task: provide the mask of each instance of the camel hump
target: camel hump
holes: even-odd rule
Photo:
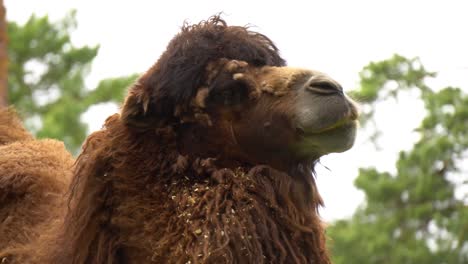
[[[63,143],[56,140],[47,139],[37,140],[25,130],[15,111],[11,109],[0,109],[0,252],[5,248],[14,244],[23,244],[28,243],[30,238],[37,236],[36,226],[51,221],[51,217],[56,217],[59,206],[64,200],[64,196],[71,178],[73,163],[73,157],[66,150]]]
[[[4,145],[10,143],[18,141],[29,140],[33,139],[33,137],[24,127],[16,111],[12,108],[0,108],[0,145]]]

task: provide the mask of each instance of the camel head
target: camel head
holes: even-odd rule
[[[172,127],[176,132],[180,151],[184,154],[218,158],[234,165],[239,163],[266,164],[281,169],[285,169],[298,163],[313,161],[328,153],[345,151],[352,147],[356,133],[358,112],[355,103],[346,96],[340,84],[325,74],[314,70],[287,67],[274,45],[266,36],[250,31],[246,28],[229,26],[217,16],[205,22],[191,26],[185,26],[182,30],[170,43],[166,51],[152,68],[138,80],[130,90],[122,111],[121,118],[125,124],[136,131],[145,131],[162,127]]]

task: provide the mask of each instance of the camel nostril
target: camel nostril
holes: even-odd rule
[[[343,90],[341,86],[337,83],[331,80],[326,79],[322,77],[313,77],[307,81],[305,85],[305,89],[311,92],[324,95],[339,94],[343,94]]]

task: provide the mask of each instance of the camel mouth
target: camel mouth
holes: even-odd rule
[[[359,112],[356,106],[352,103],[350,103],[350,107],[348,111],[344,115],[344,116],[332,124],[319,128],[308,128],[305,126],[297,126],[296,129],[299,135],[303,136],[312,135],[316,135],[325,134],[330,132],[334,130],[341,129],[351,126],[357,127],[359,124],[358,120],[359,116]]]
[[[307,91],[304,89],[299,91],[297,97],[295,117],[295,124],[299,133],[303,135],[314,135],[324,134],[356,121],[359,117],[358,105],[338,88],[331,88],[327,86],[322,88],[322,83],[314,83],[313,87],[307,85]],[[334,93],[323,95],[322,93],[312,92],[308,91],[313,88],[314,89],[326,89]]]
[[[332,126],[330,126],[319,131],[305,131],[299,128],[298,132],[300,139],[298,143],[293,146],[299,155],[306,157],[313,157],[325,155],[331,153],[339,153],[350,149],[354,145],[357,129],[359,126],[359,121],[347,119],[336,123]]]
[[[302,133],[305,135],[310,134],[315,135],[326,134],[331,132],[335,130],[345,129],[349,127],[357,126],[360,124],[359,123],[356,118],[345,117],[332,125],[318,130],[313,130],[309,131],[305,130],[304,129]]]
[[[346,121],[341,121],[334,125],[330,127],[324,129],[320,131],[312,133],[312,134],[319,135],[333,134],[336,132],[343,131],[345,132],[355,130],[359,127],[359,122],[356,120],[344,120]]]

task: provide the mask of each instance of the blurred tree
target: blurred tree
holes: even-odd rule
[[[33,15],[23,26],[13,22],[8,22],[9,46],[8,54],[9,58],[8,87],[10,104],[14,105],[23,117],[28,128],[39,137],[48,137],[62,140],[70,151],[76,153],[87,133],[87,125],[80,120],[81,115],[92,105],[105,102],[122,102],[126,88],[136,79],[136,75],[105,80],[101,81],[95,89],[86,89],[84,80],[89,71],[92,61],[97,55],[98,47],[75,47],[70,41],[70,33],[76,26],[75,12],[71,12],[63,19],[52,24],[47,16],[39,18]]]
[[[370,263],[397,263],[401,264],[408,263],[443,264],[468,263],[468,194],[466,190],[468,182],[467,164],[468,156],[468,97],[460,88],[448,87],[435,92],[426,85],[425,80],[436,75],[426,71],[417,58],[409,59],[396,55],[392,59],[368,64],[361,73],[360,89],[353,94],[364,104],[364,122],[372,120],[376,104],[392,97],[405,90],[415,89],[419,91],[426,110],[426,115],[417,131],[420,137],[411,151],[400,152],[396,167],[396,173],[381,172],[373,168],[361,169],[355,183],[356,187],[365,193],[366,201],[355,213],[351,219],[337,221],[329,230],[335,264]]]
[[[8,41],[7,32],[6,11],[3,0],[0,0],[0,108],[8,105],[7,81],[8,71],[8,64],[7,45]]]

